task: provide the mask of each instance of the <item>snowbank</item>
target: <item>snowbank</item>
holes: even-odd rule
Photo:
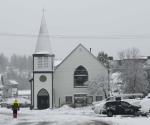
[[[77,108],[71,108],[65,105],[65,106],[62,107],[57,109],[36,110],[29,110],[29,108],[21,108],[19,111],[18,117],[17,119],[13,119],[12,116],[12,110],[4,108],[0,108],[0,125],[12,125],[27,124],[31,124],[35,125],[39,124],[54,125],[94,125],[96,124],[97,125],[101,124],[99,122],[109,123],[111,125],[149,125],[150,121],[150,117],[133,117],[117,116],[109,118],[109,117],[98,115],[94,113],[91,109],[91,107]]]
[[[150,110],[150,99],[148,98],[144,98],[146,99],[141,100],[140,104],[141,106],[141,111],[145,112],[149,112]]]

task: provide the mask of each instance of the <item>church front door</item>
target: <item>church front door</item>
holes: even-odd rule
[[[49,96],[48,92],[44,89],[41,89],[38,94],[37,97],[37,105],[38,109],[45,109],[49,108]]]

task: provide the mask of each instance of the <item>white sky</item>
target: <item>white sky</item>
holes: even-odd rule
[[[76,38],[51,38],[52,49],[56,56],[56,58],[63,58],[68,55],[70,51],[76,47],[81,42],[86,48],[92,48],[92,51],[96,56],[99,51],[106,51],[109,55],[116,56],[117,52],[125,48],[134,47],[138,47],[141,51],[142,55],[150,55],[150,6],[149,8],[150,2],[149,0],[0,0],[0,34],[5,33],[25,34],[29,34],[33,35],[38,34],[39,29],[42,15],[43,6],[46,10],[45,14],[46,18],[49,32],[50,35],[54,36],[59,35],[72,36],[76,36],[105,37],[110,39]],[[2,52],[8,56],[12,55],[13,53],[31,55],[34,51],[37,38],[35,37],[30,37],[6,36],[0,35],[0,53]],[[138,36],[140,35],[148,37],[143,39],[141,38],[133,39],[129,39],[128,35],[134,35]],[[127,35],[128,39],[112,39],[109,37],[115,36],[120,37],[120,35]]]

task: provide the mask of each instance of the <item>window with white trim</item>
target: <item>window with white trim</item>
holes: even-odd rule
[[[38,57],[38,68],[42,68],[42,57]]]
[[[49,66],[49,64],[48,57],[38,57],[38,68],[48,68]]]
[[[44,68],[48,68],[48,57],[44,57],[43,63],[45,64],[43,64]]]

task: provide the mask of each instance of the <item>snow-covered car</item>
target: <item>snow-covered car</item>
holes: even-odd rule
[[[105,103],[109,101],[115,101],[116,100],[116,96],[110,96],[112,97],[108,97],[108,98],[101,101],[94,102],[91,104],[93,104],[92,108],[96,114],[101,114],[101,112],[104,108]]]
[[[118,101],[109,101],[104,104],[103,109],[101,113],[104,114],[105,114],[109,117],[112,117],[114,115],[133,115],[137,116],[141,114],[140,109],[142,107],[135,106],[130,104],[130,103],[124,101],[120,101],[116,100]]]
[[[140,107],[141,106],[140,102],[141,104],[141,99],[128,99],[116,96],[110,96],[112,97],[108,97],[108,98],[101,101],[95,102],[93,104],[92,108],[96,114],[101,114],[102,110],[103,110],[104,106],[105,103],[111,101],[116,101],[116,99],[120,99],[119,100],[127,102],[132,105]]]

